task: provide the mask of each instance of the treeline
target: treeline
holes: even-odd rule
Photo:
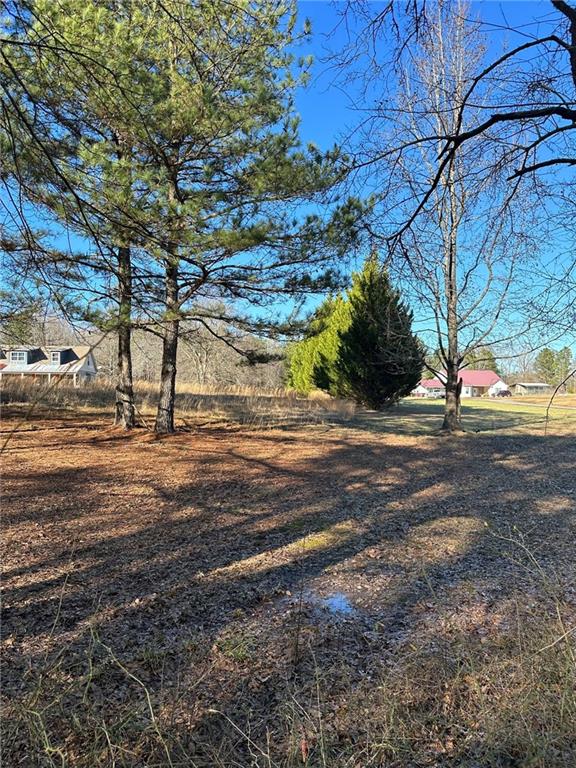
[[[541,350],[536,357],[534,363],[534,370],[537,377],[544,382],[552,386],[563,386],[570,391],[574,391],[574,379],[573,372],[576,368],[576,357],[568,346],[565,346],[559,350],[546,347]]]
[[[488,344],[474,349],[468,352],[464,355],[460,366],[476,370],[480,369],[493,371],[501,376],[502,373],[495,352]],[[437,349],[434,353],[426,357],[426,369],[435,376],[444,371],[441,352]]]
[[[262,361],[261,351],[234,344],[234,333],[220,339],[219,326],[244,334],[281,336],[287,329],[271,308],[274,301],[334,288],[341,282],[333,263],[349,253],[357,238],[356,224],[361,206],[353,197],[336,205],[328,193],[343,178],[345,161],[337,147],[326,152],[301,145],[293,92],[306,78],[310,61],[293,57],[294,46],[309,33],[305,26],[298,32],[294,6],[269,0],[241,7],[221,0],[201,4],[172,0],[159,4],[140,0],[120,5],[81,0],[58,4],[43,0],[13,6],[5,18],[0,82],[4,96],[0,140],[4,183],[13,206],[1,235],[8,285],[5,298],[24,295],[24,306],[40,293],[65,316],[86,320],[117,339],[116,422],[126,427],[135,426],[133,334],[146,331],[161,345],[159,393],[155,428],[160,434],[174,430],[174,402],[179,342],[192,324],[233,349],[250,364]],[[300,213],[303,203],[321,205],[322,214]]]
[[[0,66],[0,146],[4,211],[0,226],[5,284],[0,293],[0,320],[25,315],[39,302],[117,338],[116,421],[128,428],[134,424],[132,335],[147,332],[161,345],[157,432],[174,430],[174,392],[183,327],[192,322],[220,341],[219,324],[239,335],[286,340],[294,330],[291,309],[303,306],[308,295],[335,294],[344,287],[349,257],[369,245],[382,251],[391,274],[417,311],[446,380],[444,430],[461,429],[459,369],[473,358],[479,365],[490,345],[544,345],[571,333],[574,326],[574,125],[576,10],[568,3],[552,0],[549,17],[529,44],[511,28],[517,46],[497,52],[465,2],[389,4],[377,11],[360,2],[341,8],[351,31],[349,46],[333,52],[333,72],[361,119],[348,134],[346,153],[337,145],[326,151],[301,144],[294,94],[310,77],[310,59],[294,54],[311,33],[307,22],[298,27],[295,0],[248,3],[132,0],[128,3],[105,3],[98,0],[30,0],[4,4]],[[315,366],[329,391],[347,370],[349,392],[365,374],[359,360],[345,359],[342,333],[338,366]],[[364,402],[387,402],[387,392],[366,393],[364,384],[354,395]],[[338,314],[341,297],[315,317],[321,337],[325,314]],[[261,351],[236,347],[249,364],[262,361]],[[345,190],[362,190],[362,202]],[[559,254],[551,267],[547,261],[550,251]],[[552,72],[555,88],[544,87]]]
[[[249,335],[235,338],[233,347],[217,338],[201,327],[189,327],[185,320],[180,335],[177,356],[178,381],[204,387],[248,386],[269,389],[281,388],[284,383],[284,345]],[[149,333],[137,330],[132,333],[132,368],[134,381],[156,382],[162,359],[162,340]],[[100,341],[94,352],[100,375],[113,382],[116,374],[117,340],[114,333],[110,333],[107,337]],[[246,355],[258,354],[261,361],[255,366],[247,359]]]
[[[177,358],[178,377],[180,381],[204,387],[231,386],[250,386],[269,389],[282,387],[285,381],[284,360],[285,344],[247,334],[237,334],[223,324],[213,323],[215,336],[201,325],[188,321],[182,321]],[[61,316],[36,314],[17,317],[3,324],[0,334],[0,346],[32,345],[41,346],[67,346],[87,344],[92,347],[99,377],[114,382],[117,371],[118,339],[115,330],[110,330],[104,335],[96,329],[74,326]],[[155,335],[143,330],[133,330],[131,342],[132,373],[134,381],[156,382],[162,358],[162,340]],[[258,355],[261,362],[252,366],[246,356]]]

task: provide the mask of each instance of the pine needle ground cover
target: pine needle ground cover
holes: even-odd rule
[[[409,431],[434,404],[414,404],[383,417],[368,414],[346,425],[262,430],[199,424],[163,440],[142,429],[128,435],[110,428],[99,414],[39,414],[15,433],[4,451],[3,624],[3,764],[10,766],[365,766],[566,767],[576,764],[576,691],[575,487],[576,443],[569,409],[551,422],[545,438],[540,420],[517,423],[518,413],[509,405],[508,423],[490,430],[493,413],[483,409],[478,431],[453,439]],[[16,408],[6,411],[2,427],[5,437],[22,415]],[[395,417],[405,428],[395,433],[389,421]]]

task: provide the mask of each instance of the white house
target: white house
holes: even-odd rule
[[[490,370],[476,370],[464,369],[459,372],[459,377],[462,381],[462,389],[461,394],[462,398],[487,396],[496,396],[498,392],[510,390],[508,386],[499,375]],[[445,377],[440,377],[433,379],[423,379],[418,386],[412,392],[412,396],[423,397],[445,397]]]
[[[430,398],[443,397],[445,394],[444,384],[437,379],[423,379],[420,383],[411,393],[412,396],[419,397],[426,397]]]
[[[79,346],[39,347],[27,346],[11,347],[3,350],[0,354],[0,379],[8,376],[37,381],[45,378],[49,382],[55,379],[71,380],[75,386],[86,383],[96,375],[97,369],[91,347],[83,345]]]

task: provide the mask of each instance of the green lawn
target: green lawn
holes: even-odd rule
[[[465,399],[462,406],[462,421],[464,429],[471,432],[484,432],[496,430],[517,431],[527,428],[543,432],[545,427],[546,404],[521,403],[499,400]],[[427,434],[434,433],[441,427],[444,407],[444,400],[420,400],[406,399],[397,406],[387,411],[358,413],[354,420],[355,425],[365,429],[403,434]],[[564,408],[554,405],[550,410],[548,430],[555,433],[568,433],[572,430],[576,435],[576,408]]]

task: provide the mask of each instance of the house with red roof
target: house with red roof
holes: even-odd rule
[[[458,373],[462,383],[461,397],[465,398],[472,397],[495,396],[500,392],[509,390],[508,386],[496,372],[489,370],[481,370],[463,369]],[[417,387],[413,390],[412,395],[419,397],[443,397],[445,393],[445,378],[441,376],[430,379],[423,379]]]

